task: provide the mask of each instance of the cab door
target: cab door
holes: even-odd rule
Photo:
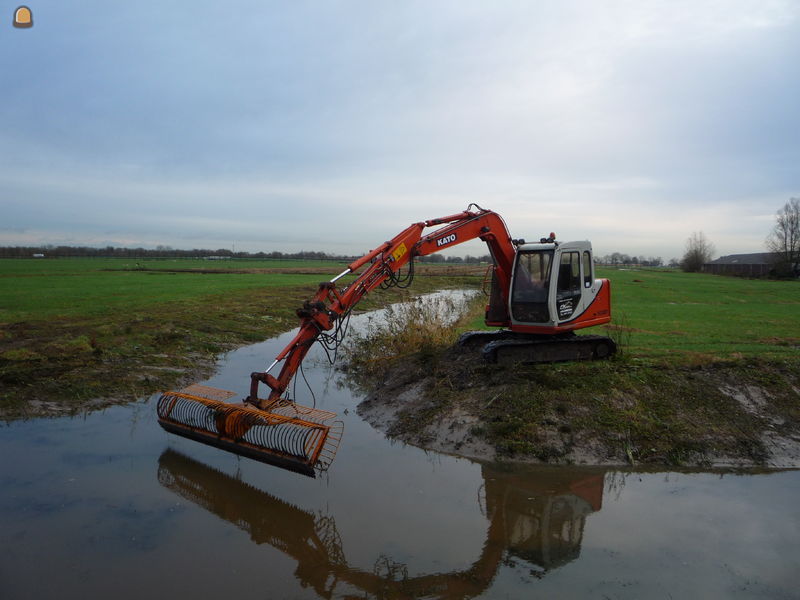
[[[575,315],[580,313],[582,306],[582,295],[583,285],[581,253],[579,249],[560,249],[558,267],[558,273],[556,281],[555,307],[556,317],[559,322],[569,321]]]
[[[572,320],[582,314],[591,303],[595,296],[597,291],[594,279],[593,264],[590,242],[571,242],[560,246],[558,253],[558,274],[556,278],[555,301],[555,307],[556,319],[561,323]]]

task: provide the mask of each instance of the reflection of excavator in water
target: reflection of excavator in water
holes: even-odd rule
[[[536,577],[574,560],[579,556],[586,516],[601,509],[605,474],[597,471],[572,472],[559,469],[533,476],[497,471],[483,465],[485,513],[489,522],[485,541],[478,557],[468,568],[454,572],[409,576],[406,567],[384,556],[378,559],[373,570],[362,570],[348,565],[334,517],[308,512],[168,448],[159,459],[158,480],[165,487],[247,532],[256,544],[269,544],[297,562],[296,577],[303,587],[311,586],[321,598],[339,597],[342,591],[336,586],[347,586],[351,594],[345,597],[461,599],[478,596],[491,586],[501,564],[513,558],[525,561]]]
[[[163,394],[158,403],[159,423],[168,431],[246,456],[310,475],[331,465],[344,428],[331,412],[299,406],[284,395],[315,340],[333,350],[343,338],[352,309],[365,294],[379,287],[407,287],[413,278],[414,259],[478,238],[486,243],[493,259],[491,291],[486,311],[486,325],[503,329],[469,334],[461,340],[464,345],[482,344],[484,357],[493,362],[547,362],[604,358],[614,353],[615,345],[609,337],[574,334],[575,330],[610,322],[610,282],[595,278],[590,242],[556,242],[554,233],[534,244],[512,239],[500,215],[473,205],[461,213],[412,224],[393,238],[358,259],[330,281],[321,283],[315,296],[297,311],[301,323],[297,334],[265,371],[252,373],[249,396],[240,403],[227,402],[235,393],[197,385]],[[354,280],[340,290],[337,280],[363,269]],[[267,398],[258,398],[260,382],[271,390]],[[268,372],[282,361],[283,365],[277,377]],[[423,236],[424,228],[442,226],[433,232]]]

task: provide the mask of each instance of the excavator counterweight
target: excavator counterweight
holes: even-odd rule
[[[512,240],[503,219],[496,213],[471,204],[464,212],[416,223],[353,262],[332,280],[320,284],[315,295],[296,311],[301,324],[296,335],[265,371],[251,373],[249,395],[239,402],[228,402],[236,393],[198,385],[161,394],[157,409],[159,422],[166,431],[248,457],[312,476],[330,467],[343,434],[343,425],[331,412],[298,405],[286,396],[287,388],[315,341],[334,349],[342,341],[351,310],[366,294],[379,287],[408,287],[413,279],[415,258],[432,254],[475,238],[486,242],[492,257],[492,287],[486,311],[486,325],[503,329],[492,334],[478,333],[464,338],[464,344],[483,340],[483,356],[490,362],[550,362],[607,358],[616,351],[613,341],[603,336],[576,336],[573,331],[610,322],[610,281],[595,278],[590,242],[558,242],[553,234],[532,245],[522,240]],[[355,278],[340,289],[336,282],[349,274]],[[260,383],[270,389],[267,398],[258,398]],[[276,376],[269,372],[282,362],[281,371]],[[438,227],[424,236],[425,228]]]

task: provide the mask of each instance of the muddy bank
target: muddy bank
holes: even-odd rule
[[[370,391],[357,410],[366,421],[393,438],[422,448],[478,459],[578,465],[660,465],[694,467],[751,467],[800,468],[800,367],[796,362],[768,363],[764,361],[715,363],[701,366],[641,365],[632,360],[552,365],[488,366],[473,352],[452,348],[421,360],[407,360],[387,365],[381,377],[360,383]]]
[[[14,421],[41,418],[54,418],[70,416],[85,416],[112,406],[130,404],[150,395],[168,389],[178,389],[207,378],[213,374],[217,365],[216,357],[205,355],[193,355],[195,362],[192,366],[176,367],[165,367],[158,365],[139,365],[140,371],[126,375],[126,381],[130,381],[134,391],[119,391],[107,393],[102,396],[86,398],[66,396],[58,396],[52,393],[38,394],[33,390],[26,401],[6,405],[0,402],[0,421],[10,422]]]

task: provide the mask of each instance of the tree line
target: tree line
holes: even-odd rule
[[[125,258],[133,259],[138,258],[209,258],[214,257],[235,259],[290,259],[351,261],[358,257],[315,251],[303,251],[288,253],[278,251],[266,252],[249,252],[239,251],[235,252],[229,249],[196,249],[188,250],[159,245],[152,249],[116,247],[110,246],[102,247],[46,245],[42,246],[18,246],[0,247],[0,258],[25,258],[41,255],[52,258],[57,257]]]
[[[354,255],[333,254],[319,251],[302,251],[291,253],[277,251],[265,252],[235,252],[229,249],[179,249],[161,245],[151,248],[132,248],[108,246],[100,247],[53,245],[41,246],[14,246],[0,247],[0,258],[28,258],[40,255],[50,258],[82,257],[97,258],[179,258],[184,259],[205,258],[301,260],[325,260],[351,262],[359,257]],[[615,252],[596,258],[596,263],[614,266],[643,266],[658,267],[666,265],[661,257],[641,257]],[[493,260],[489,254],[477,256],[446,256],[436,253],[416,258],[421,263],[472,264],[487,264]],[[677,266],[677,259],[672,259],[669,266]]]
[[[82,257],[97,258],[179,258],[184,259],[205,258],[301,260],[325,260],[351,262],[359,257],[354,255],[333,254],[319,251],[301,251],[292,253],[276,251],[266,252],[261,251],[257,252],[233,251],[229,249],[179,249],[161,245],[151,248],[134,248],[107,246],[102,247],[51,245],[41,246],[0,246],[0,258],[28,258],[40,255],[50,258]],[[641,257],[615,252],[595,259],[597,263],[618,266],[634,265],[659,267],[665,265],[661,257]],[[418,262],[440,264],[487,264],[493,260],[489,254],[477,256],[446,256],[436,253],[416,258]]]
[[[606,255],[595,257],[595,262],[603,265],[614,266],[632,266],[655,267],[664,267],[665,263],[662,257],[650,257],[631,255],[618,252],[614,252]],[[672,259],[668,266],[676,266],[677,259]]]
[[[53,258],[78,257],[99,258],[125,258],[129,259],[148,258],[176,258],[187,259],[204,258],[302,260],[325,260],[351,262],[360,257],[353,255],[334,254],[318,251],[281,252],[277,251],[265,252],[261,251],[257,252],[233,251],[229,249],[195,249],[189,250],[173,248],[169,246],[160,245],[153,248],[130,248],[109,246],[103,247],[52,245],[42,246],[14,246],[0,247],[0,258],[28,258],[38,256]],[[477,264],[491,262],[491,255],[475,256],[444,256],[439,253],[417,258],[420,262],[433,263]]]

